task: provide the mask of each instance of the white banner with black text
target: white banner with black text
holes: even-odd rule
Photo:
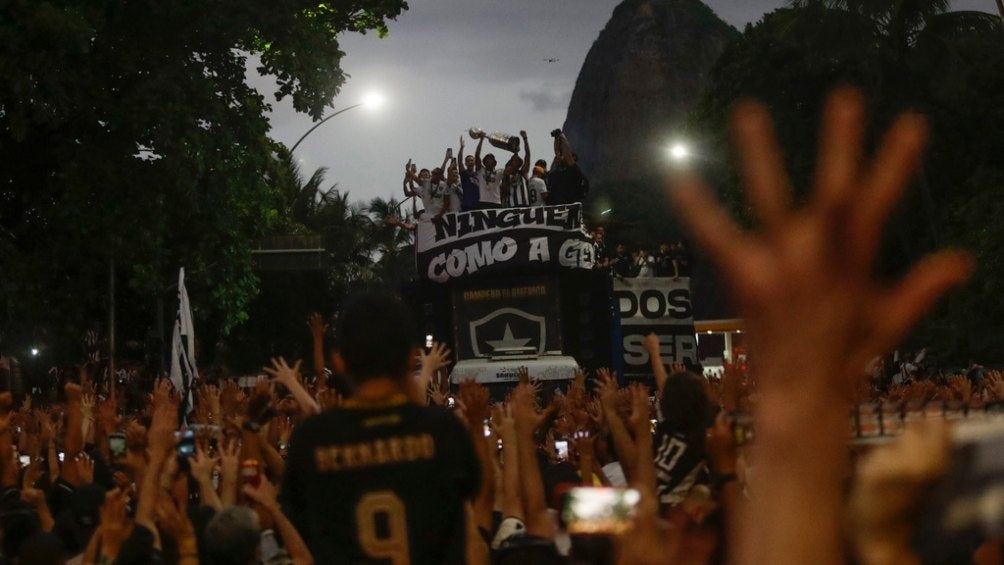
[[[644,347],[645,336],[651,333],[657,334],[660,344],[660,355],[664,364],[688,360],[697,362],[697,344],[695,335],[689,278],[640,277],[636,278],[615,278],[613,290],[621,321],[624,370],[625,374],[651,374],[649,356]]]

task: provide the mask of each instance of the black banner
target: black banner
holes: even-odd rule
[[[558,311],[559,299],[555,280],[542,278],[509,279],[491,284],[457,286],[453,291],[453,301],[455,349],[458,359],[468,359],[501,354],[507,349],[532,348],[532,353],[542,354],[546,351],[561,351],[560,327]]]
[[[446,214],[438,222],[424,221],[419,223],[416,232],[416,252],[418,272],[424,277],[435,282],[444,282],[476,274],[497,274],[506,272],[541,273],[564,269],[592,269],[595,259],[595,249],[583,227],[580,203],[571,205],[478,210]]]

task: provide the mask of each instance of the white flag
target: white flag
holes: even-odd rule
[[[176,390],[182,395],[183,407],[183,413],[187,414],[193,410],[192,393],[191,388],[198,376],[195,359],[195,336],[190,303],[184,281],[184,271],[182,267],[179,271],[178,289],[179,307],[174,326],[172,342],[172,353],[170,379]]]

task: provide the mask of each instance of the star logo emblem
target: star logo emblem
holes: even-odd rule
[[[501,349],[507,349],[523,347],[524,346],[531,341],[531,338],[519,339],[514,337],[509,323],[506,323],[503,337],[499,340],[486,340],[486,343],[496,350]]]

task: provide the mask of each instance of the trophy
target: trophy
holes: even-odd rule
[[[486,138],[490,144],[500,149],[516,153],[520,150],[520,138],[515,136],[499,132],[485,133],[482,129],[471,127],[468,132],[471,138],[476,139]]]

